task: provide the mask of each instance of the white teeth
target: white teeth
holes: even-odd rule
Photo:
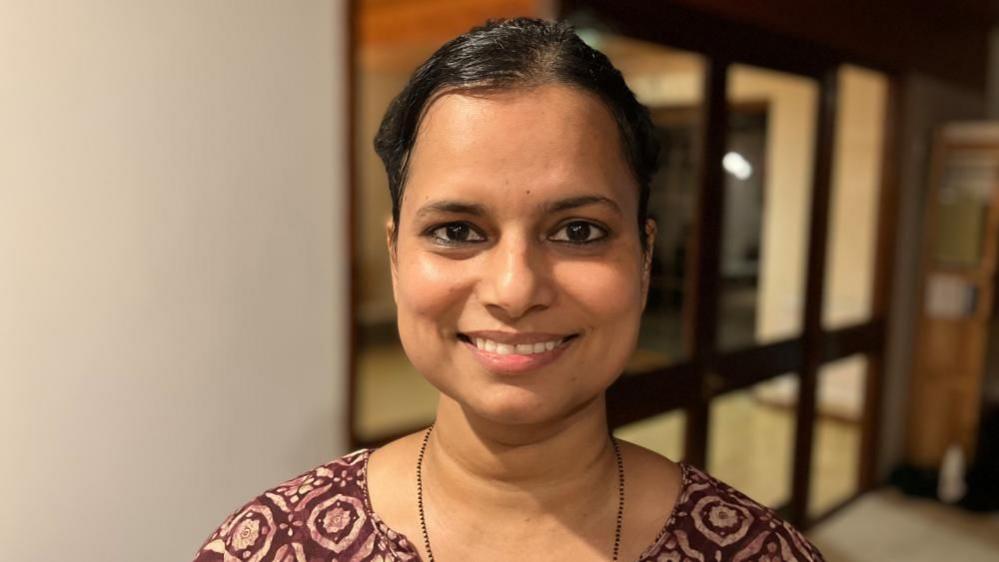
[[[491,353],[496,353],[500,355],[508,355],[512,354],[525,355],[543,353],[555,349],[563,340],[556,340],[545,342],[539,342],[531,344],[506,344],[500,343],[484,338],[475,337],[473,341],[477,348]]]

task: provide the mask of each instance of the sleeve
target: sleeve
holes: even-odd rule
[[[209,539],[196,554],[196,555],[192,562],[223,562],[224,557],[221,544],[214,544],[217,542],[222,542]]]
[[[258,501],[255,499],[248,502],[230,514],[226,518],[219,527],[214,530],[203,543],[195,555],[193,562],[222,562],[225,558],[226,543],[235,522]]]

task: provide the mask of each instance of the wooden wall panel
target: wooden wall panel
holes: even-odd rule
[[[491,18],[539,15],[544,3],[534,0],[360,0],[358,14],[358,39],[362,46],[411,43],[422,44],[430,43],[439,44]]]
[[[948,2],[913,2],[909,0],[881,0],[877,2],[838,2],[810,0],[668,0],[662,4],[678,4],[793,37],[810,40],[885,66],[902,69],[912,68],[980,90],[984,88],[988,31],[998,19],[996,4],[987,0],[956,0]]]

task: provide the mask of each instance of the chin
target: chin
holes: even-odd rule
[[[452,396],[462,407],[466,413],[493,423],[507,425],[534,425],[554,422],[566,418],[597,397],[571,399],[563,394],[557,398],[519,387],[507,387],[496,389],[490,389],[486,395],[468,397]]]

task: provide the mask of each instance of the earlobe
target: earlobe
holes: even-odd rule
[[[650,257],[654,248],[655,238],[657,231],[657,224],[655,220],[651,218],[647,218],[645,224],[644,232],[645,231],[647,252]]]

